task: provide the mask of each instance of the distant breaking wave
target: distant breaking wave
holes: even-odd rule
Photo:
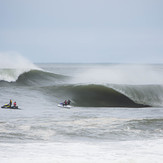
[[[2,69],[4,70],[0,70],[0,84],[5,83],[9,84],[10,82],[11,86],[13,84],[24,86],[23,85],[31,86],[35,85],[39,86],[43,85],[56,84],[58,82],[60,83],[62,81],[67,77],[65,76],[56,74],[40,70],[37,70],[35,69],[27,71],[11,69]]]
[[[39,86],[44,85],[50,85],[59,84],[63,82],[66,77],[67,79],[67,77],[62,75],[56,74],[49,72],[37,70],[32,70],[28,72],[26,72],[24,73],[19,76],[16,82],[16,83],[23,84],[31,86],[31,85],[35,85]]]
[[[0,81],[12,82],[16,82],[16,81],[20,75],[31,70],[32,69],[16,69],[7,68],[3,69],[0,69]]]
[[[41,69],[37,67],[37,66],[30,62],[30,61],[19,54],[15,52],[5,52],[1,53],[0,51],[0,59],[1,57],[0,64],[0,81],[13,82],[15,82],[22,73],[28,72],[32,70],[41,70]]]

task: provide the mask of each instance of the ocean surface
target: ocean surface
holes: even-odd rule
[[[23,63],[19,66],[13,65],[9,67],[5,66],[0,66],[0,105],[8,104],[10,99],[17,102],[20,110],[8,109],[0,109],[0,162],[5,163],[67,163],[139,163],[149,162],[148,163],[163,163],[163,65],[155,65],[149,64],[145,65],[119,64],[41,64],[27,64]],[[61,108],[56,105],[66,100],[71,99],[72,109]]]

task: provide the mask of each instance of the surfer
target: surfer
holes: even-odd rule
[[[14,103],[14,107],[16,107],[16,100]]]
[[[67,100],[65,100],[63,104],[64,105],[62,106],[67,105]]]
[[[70,100],[66,100],[62,103],[63,105],[64,106],[70,105],[71,101]]]
[[[67,104],[70,105],[71,101],[69,100],[68,99]]]
[[[9,105],[11,108],[12,104],[12,100],[10,99]]]

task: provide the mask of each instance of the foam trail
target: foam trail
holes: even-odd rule
[[[42,70],[39,68],[27,59],[22,56],[19,54],[15,52],[1,52],[0,55],[1,60],[0,61],[0,81],[4,81],[11,82],[16,81],[20,75],[33,69],[36,70]]]

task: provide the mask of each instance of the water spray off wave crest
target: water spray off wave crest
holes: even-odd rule
[[[154,85],[158,84],[159,85],[163,85],[163,69],[157,68],[156,66],[152,65],[129,65],[131,64],[125,65],[120,64],[118,65],[114,65],[110,64],[110,65],[101,66],[97,68],[98,67],[95,67],[91,68],[84,72],[77,75],[73,82],[77,83],[88,84],[114,84],[133,85]]]
[[[7,53],[0,53],[0,59],[1,57],[0,64],[0,81],[2,81],[13,82],[17,80],[20,75],[31,70],[42,70],[36,66],[27,59],[23,57],[19,54],[14,52],[9,52]]]

